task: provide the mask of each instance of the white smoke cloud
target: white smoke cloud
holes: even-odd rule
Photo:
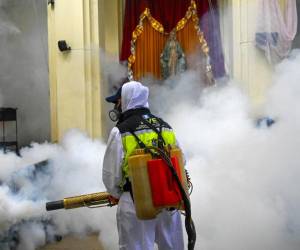
[[[293,52],[292,57],[279,65],[274,76],[275,81],[272,88],[264,111],[266,115],[274,118],[277,122],[270,128],[257,128],[250,115],[247,97],[239,90],[231,84],[227,87],[210,89],[202,94],[197,103],[191,105],[184,101],[173,107],[173,112],[169,113],[168,119],[175,129],[188,157],[188,163],[187,167],[191,173],[194,189],[192,196],[193,217],[196,225],[198,238],[196,249],[209,249],[213,250],[224,249],[254,249],[258,250],[271,249],[287,249],[294,250],[299,249],[300,241],[300,218],[297,212],[300,205],[300,197],[298,193],[299,164],[300,160],[297,150],[300,146],[299,131],[300,112],[297,108],[300,100],[299,71],[300,53]]]
[[[0,6],[0,87],[2,94],[1,106],[8,107],[17,108],[18,132],[18,142],[20,146],[28,145],[33,141],[42,142],[50,138],[50,124],[48,70],[47,39],[47,1],[39,0],[11,0],[7,1],[1,1]],[[11,137],[15,135],[12,132]]]
[[[5,20],[0,19],[0,36],[5,35],[14,35],[20,33],[20,30],[14,25],[8,21],[3,21]]]
[[[0,208],[1,213],[0,224],[2,229],[7,229],[8,226],[10,226],[15,223],[22,220],[30,219],[41,216],[42,212],[41,214],[42,209],[41,208],[43,204],[41,202],[37,203],[29,200],[23,200],[22,197],[16,196],[12,196],[11,197],[9,188],[7,186],[3,186],[0,190],[1,204],[1,210]]]
[[[300,113],[298,108],[300,97],[299,74],[300,56],[299,51],[294,51],[291,56],[278,66],[274,75],[274,83],[268,94],[266,105],[262,108],[261,113],[275,120],[275,124],[269,128],[261,125],[257,126],[257,117],[253,117],[250,102],[247,95],[232,81],[226,86],[207,88],[200,84],[196,72],[188,72],[183,76],[173,81],[166,82],[163,86],[153,85],[152,79],[143,79],[150,87],[150,102],[152,110],[167,120],[174,128],[188,161],[187,167],[190,171],[194,187],[192,198],[193,217],[196,225],[198,238],[195,249],[209,249],[214,250],[225,249],[254,249],[258,250],[271,249],[298,249],[300,244],[300,218],[297,212],[300,207],[300,197],[298,193],[299,186],[297,181],[300,173],[298,166],[300,161],[297,150],[300,143],[298,136],[300,125]]]
[[[7,1],[0,1],[0,36],[2,41],[1,42],[3,45],[3,39],[8,36],[15,35],[20,33],[20,31],[16,26],[16,25],[11,22],[7,16],[4,7],[8,6],[7,5]]]
[[[1,8],[6,4],[7,0],[0,0],[0,8]]]
[[[144,79],[150,88],[152,110],[168,121],[174,128],[187,158],[187,164],[194,186],[192,197],[192,214],[197,230],[197,243],[195,249],[220,250],[234,249],[254,250],[298,250],[300,245],[300,209],[299,182],[300,173],[298,148],[299,144],[300,112],[298,107],[300,98],[300,56],[299,51],[294,51],[291,56],[277,67],[273,85],[262,113],[275,119],[276,123],[271,128],[257,128],[255,120],[250,115],[251,107],[247,96],[232,82],[225,86],[206,89],[199,81],[197,73],[189,72],[173,81],[167,81],[165,86],[156,86],[151,79]],[[32,250],[54,239],[55,235],[99,233],[99,237],[107,249],[116,249],[117,238],[116,233],[115,208],[106,208],[92,209],[82,208],[73,210],[45,212],[46,201],[92,192],[105,191],[101,179],[101,168],[105,144],[74,130],[67,134],[60,145],[47,143],[35,144],[21,150],[21,157],[11,154],[0,154],[0,249],[9,249],[7,243],[12,235],[16,233],[20,241],[19,250]],[[126,70],[117,63],[119,59],[100,53],[105,77],[115,83],[126,75]],[[7,5],[9,1],[0,1],[1,18],[0,23],[0,38],[19,34],[20,30],[7,18],[1,8]],[[0,78],[10,84],[10,79],[22,79],[22,86],[33,86],[23,83],[24,75],[22,71],[14,76],[8,76],[6,70],[9,66],[4,59],[15,58],[10,55],[16,50],[12,47],[10,51],[3,52],[1,65],[4,70]],[[34,163],[48,160],[47,164],[36,167]],[[21,86],[17,80],[14,90]],[[41,70],[37,70],[36,80]],[[31,82],[31,77],[27,77],[27,82]],[[20,64],[18,68],[22,68],[25,64]],[[6,237],[6,241],[1,241],[2,237]],[[42,55],[41,51],[35,55]]]
[[[104,76],[104,78],[108,80],[111,86],[119,84],[121,80],[127,77],[127,67],[124,65],[120,64],[119,60],[118,55],[111,54],[107,52],[106,52],[102,49],[100,49],[100,59],[102,68],[102,72]]]
[[[300,240],[300,217],[298,212],[300,208],[299,186],[298,181],[300,175],[298,150],[300,142],[298,137],[300,112],[297,108],[300,98],[299,73],[300,53],[295,51],[290,58],[278,66],[274,77],[275,81],[269,93],[266,105],[261,112],[277,121],[270,127],[257,127],[255,119],[251,115],[251,106],[247,96],[232,81],[226,86],[205,88],[197,83],[197,77],[194,72],[189,72],[172,85],[151,87],[151,102],[153,109],[159,112],[174,128],[187,157],[187,168],[190,172],[194,188],[192,196],[192,214],[197,230],[197,241],[195,249],[222,250],[231,249],[260,250],[271,249],[278,250],[282,249],[295,250],[299,248]],[[101,181],[101,168],[105,144],[99,141],[90,139],[84,134],[74,130],[65,135],[61,145],[36,144],[21,151],[21,158],[10,154],[1,155],[0,179],[1,211],[0,232],[10,227],[18,232],[23,249],[33,249],[44,244],[56,235],[77,234],[86,234],[92,232],[100,232],[99,237],[107,249],[117,249],[117,240],[115,218],[115,208],[89,209],[85,208],[63,211],[45,212],[44,204],[48,200],[55,200],[79,194],[103,191],[104,187]],[[38,172],[32,163],[48,159],[48,164],[41,166]],[[35,239],[29,243],[25,240],[29,238]]]
[[[54,239],[55,235],[78,234],[83,235],[93,232],[111,231],[110,237],[116,238],[113,221],[114,219],[115,208],[89,209],[85,208],[67,211],[60,211],[46,212],[45,205],[46,201],[62,199],[66,197],[95,192],[105,191],[104,187],[101,180],[101,173],[102,159],[104,154],[105,144],[97,140],[91,140],[84,134],[76,130],[72,130],[63,137],[61,145],[41,144],[33,144],[31,148],[25,148],[21,150],[21,157],[11,154],[0,154],[1,167],[0,178],[0,248],[4,246],[4,236],[13,233],[10,231],[16,232],[19,239],[19,249],[26,250],[34,249]],[[109,242],[110,246],[114,250],[116,240]],[[33,163],[48,160],[40,165],[33,165]],[[104,245],[107,240],[103,239]]]
[[[44,245],[46,241],[46,238],[44,226],[40,223],[35,222],[31,222],[29,223],[25,223],[21,225],[19,230],[20,234],[20,245],[17,250],[30,249],[36,249],[36,248]]]

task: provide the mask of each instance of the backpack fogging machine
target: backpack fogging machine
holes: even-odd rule
[[[176,147],[164,150],[150,146],[142,149],[136,149],[134,153],[128,158],[129,178],[132,188],[132,195],[134,202],[137,217],[142,220],[154,219],[163,209],[174,209],[183,210],[185,217],[185,225],[188,236],[188,250],[193,250],[196,239],[196,233],[193,221],[191,217],[191,207],[188,189],[192,186],[189,177],[184,168],[181,150]],[[111,200],[109,193],[105,192],[94,193],[65,198],[62,200],[46,202],[46,211],[61,209],[70,209],[82,207],[87,207],[91,208],[112,206],[118,204]]]

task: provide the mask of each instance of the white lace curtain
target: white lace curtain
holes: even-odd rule
[[[285,5],[282,12],[282,10],[280,6],[278,0],[259,0],[259,8],[257,22],[257,27],[255,40],[256,46],[263,50],[267,58],[270,63],[277,63],[288,55],[291,49],[292,43],[295,37],[297,30],[297,11],[296,0],[285,0]]]

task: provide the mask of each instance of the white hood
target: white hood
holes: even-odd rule
[[[133,81],[125,83],[122,87],[121,97],[122,103],[122,112],[124,112],[131,109],[137,108],[144,107],[148,108],[149,107],[148,103],[149,89],[141,84],[140,82]]]

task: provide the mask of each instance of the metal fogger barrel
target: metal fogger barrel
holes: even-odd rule
[[[62,200],[47,202],[46,205],[46,210],[48,211],[60,209],[70,209],[82,207],[90,207],[90,208],[106,206],[110,206],[112,205],[109,199],[109,193],[105,192],[96,192],[98,193],[94,193],[77,196],[65,198]]]

